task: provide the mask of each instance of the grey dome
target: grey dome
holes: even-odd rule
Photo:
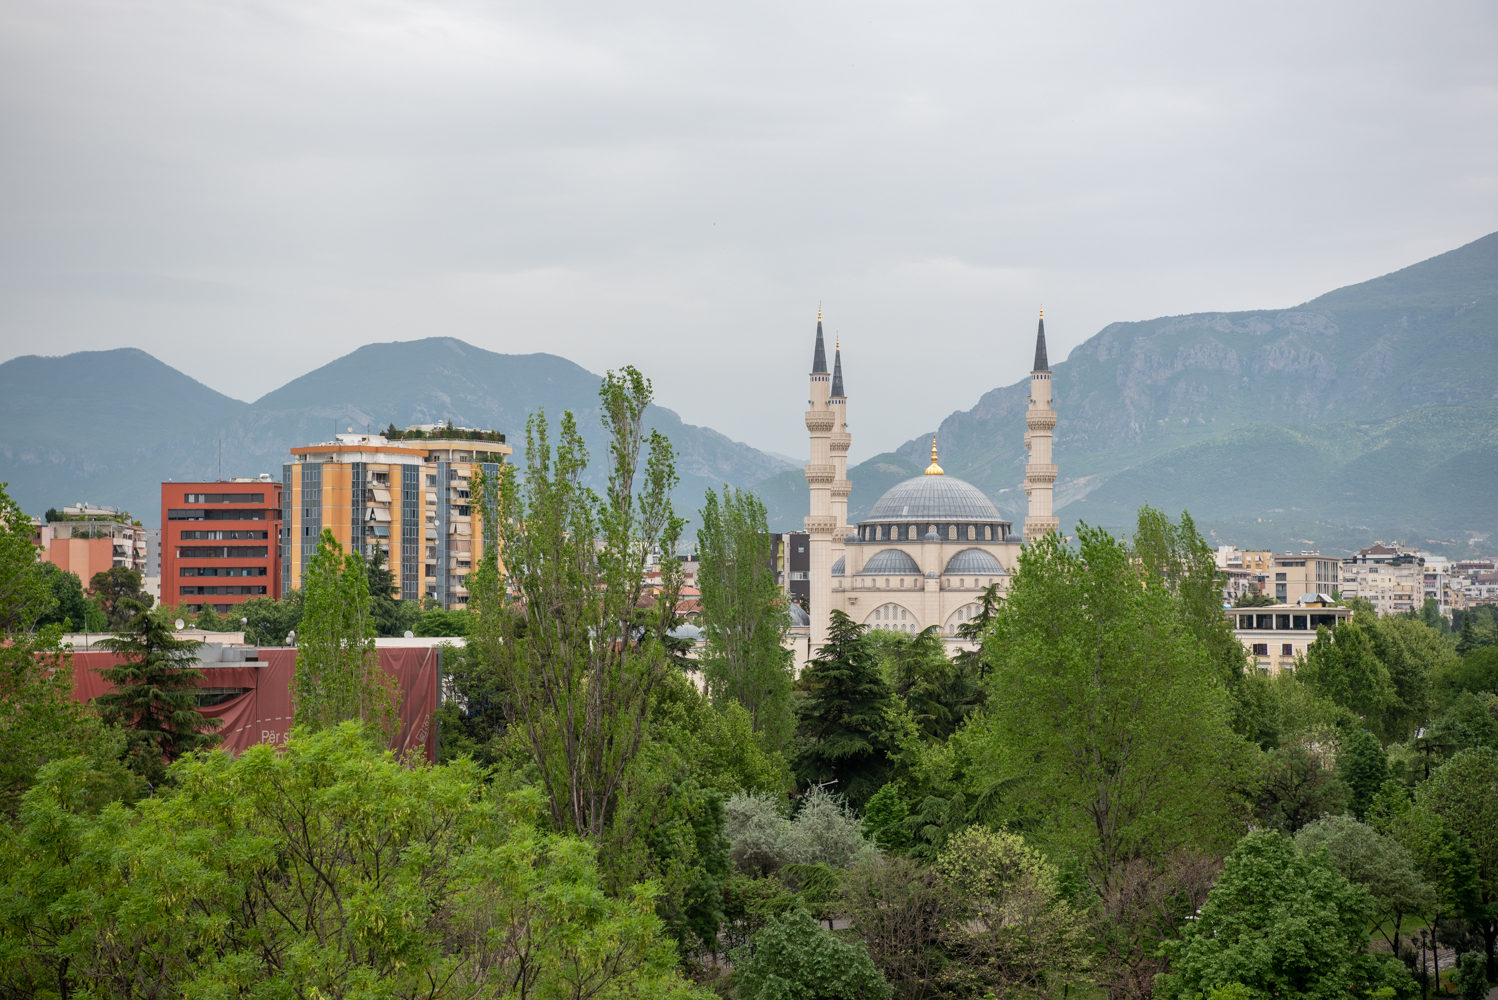
[[[999,575],[1005,572],[1000,562],[989,552],[976,548],[968,548],[957,553],[949,561],[944,571],[947,575],[959,574],[978,575]]]
[[[891,488],[875,503],[866,521],[893,521],[916,520],[996,522],[1004,519],[990,499],[975,486],[954,477],[942,475],[922,475],[904,481]]]
[[[841,577],[845,575],[845,557],[840,557],[832,564],[831,571],[831,576],[836,577]]]
[[[920,569],[914,559],[904,551],[892,548],[883,550],[874,555],[865,565],[859,575],[920,575]]]
[[[804,627],[810,625],[810,618],[806,611],[797,604],[792,602],[789,609],[791,614],[793,627]]]

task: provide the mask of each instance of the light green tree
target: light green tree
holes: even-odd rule
[[[707,649],[701,666],[715,704],[730,698],[744,705],[768,749],[777,750],[788,745],[795,723],[791,699],[791,653],[782,645],[791,623],[787,598],[776,583],[771,566],[772,554],[764,505],[753,493],[724,487],[721,502],[714,492],[706,493],[697,540],[699,558],[698,585],[701,590]]]
[[[1369,726],[1379,726],[1387,710],[1397,702],[1388,670],[1375,654],[1372,642],[1363,627],[1351,622],[1344,622],[1329,630],[1324,626],[1318,627],[1316,640],[1308,646],[1304,664],[1296,673],[1317,694],[1353,712]]]
[[[357,718],[388,742],[397,735],[399,692],[381,670],[376,652],[366,571],[359,553],[345,553],[331,531],[325,528],[303,577],[303,615],[296,632],[295,725],[314,733]]]
[[[1410,916],[1430,913],[1435,907],[1435,891],[1421,876],[1408,852],[1393,839],[1380,834],[1371,827],[1345,815],[1325,817],[1301,829],[1295,836],[1296,845],[1303,855],[1325,850],[1333,864],[1350,882],[1368,889],[1374,908],[1374,921],[1395,955],[1399,954],[1403,921]]]
[[[1467,914],[1480,928],[1484,939],[1488,976],[1498,980],[1498,959],[1495,955],[1495,945],[1498,941],[1498,750],[1480,747],[1459,752],[1416,789],[1416,800],[1419,805],[1439,815],[1470,848],[1476,868],[1476,900],[1467,906]]]

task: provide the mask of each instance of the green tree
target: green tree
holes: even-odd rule
[[[238,605],[236,609],[241,617],[248,619],[245,625],[246,642],[258,646],[282,646],[288,644],[288,636],[298,628],[303,614],[302,591],[293,589],[278,600],[267,597],[257,597]]]
[[[702,594],[704,630],[708,644],[701,666],[715,704],[731,697],[744,706],[769,749],[780,749],[788,743],[794,730],[791,653],[782,645],[791,623],[787,599],[776,583],[771,566],[773,556],[763,503],[753,493],[724,486],[721,503],[713,491],[706,493],[697,540],[699,558],[698,585]]]
[[[1259,832],[1246,835],[1231,852],[1197,919],[1189,924],[1179,941],[1168,944],[1173,972],[1156,978],[1156,995],[1162,998],[1195,998],[1224,983],[1241,983],[1255,996],[1289,996],[1330,1000],[1345,997],[1350,987],[1361,993],[1409,979],[1402,964],[1391,957],[1378,959],[1368,953],[1367,936],[1372,907],[1366,888],[1352,885],[1334,866],[1326,853],[1300,854],[1291,842],[1275,833]]]
[[[673,512],[669,496],[677,481],[671,444],[658,430],[650,433],[648,459],[640,465],[644,415],[653,395],[649,380],[631,367],[607,374],[600,388],[601,409],[610,437],[607,493],[602,499],[582,484],[589,458],[572,413],[563,413],[559,445],[553,454],[543,413],[528,420],[525,477],[507,474],[479,483],[486,532],[496,526],[492,549],[486,533],[485,558],[470,579],[477,616],[470,639],[492,663],[510,695],[507,704],[513,726],[522,734],[547,797],[555,826],[602,844],[608,833],[635,760],[644,741],[651,697],[668,673],[667,633],[672,628],[681,581],[680,563],[669,559],[663,566],[663,585],[654,613],[641,618],[645,561],[649,551],[675,552],[683,522]],[[493,613],[511,605],[507,592],[518,596],[517,614]],[[498,576],[501,562],[508,576],[507,585]]]
[[[414,634],[425,637],[466,637],[472,630],[472,616],[469,611],[434,608],[421,612],[412,627]]]
[[[315,732],[352,719],[362,720],[389,742],[398,733],[398,690],[381,669],[375,647],[367,573],[359,553],[345,553],[331,531],[325,528],[304,574],[304,613],[297,632],[297,653],[294,683],[295,725]]]
[[[1173,524],[1163,512],[1144,505],[1139,509],[1132,547],[1146,581],[1151,584],[1162,583],[1176,598],[1175,605],[1182,622],[1206,652],[1214,670],[1231,691],[1243,676],[1247,655],[1241,641],[1234,635],[1231,622],[1222,610],[1222,576],[1216,565],[1214,552],[1197,530],[1188,512],[1183,511],[1179,524]]]
[[[1297,670],[1297,675],[1317,694],[1355,713],[1369,726],[1378,726],[1388,708],[1396,702],[1388,670],[1378,659],[1367,634],[1359,625],[1344,621],[1330,631],[1324,626],[1318,627],[1316,640],[1308,646],[1304,665]]]
[[[1324,766],[1320,754],[1314,750],[1307,739],[1302,738],[1289,741],[1268,753],[1263,762],[1259,783],[1257,810],[1264,827],[1293,833],[1323,816],[1341,811],[1346,801],[1346,788],[1332,771]]]
[[[1275,599],[1264,593],[1253,591],[1242,593],[1233,603],[1234,608],[1249,608],[1273,606],[1277,603]]]
[[[1364,729],[1354,729],[1343,733],[1336,760],[1338,776],[1349,794],[1349,809],[1358,820],[1363,819],[1373,799],[1388,776],[1387,755],[1377,738]]]
[[[24,803],[21,828],[1,830],[0,880],[7,903],[0,917],[0,979],[16,995],[426,997],[437,995],[532,997],[633,996],[702,997],[677,978],[669,940],[662,935],[649,885],[630,886],[618,899],[603,894],[593,849],[575,838],[549,833],[536,821],[543,806],[533,789],[506,792],[487,787],[469,761],[446,767],[407,767],[374,747],[356,723],[296,737],[280,748],[260,744],[237,756],[210,754],[187,758],[173,769],[181,791],[128,808],[115,803],[96,815],[85,808],[82,761],[49,764]]]
[[[838,792],[856,808],[861,808],[885,781],[889,767],[889,753],[896,747],[887,723],[887,712],[894,706],[893,693],[883,677],[863,627],[836,608],[831,612],[828,642],[803,672],[800,683],[807,695],[798,710],[801,751],[796,758],[795,770],[798,780],[806,785],[836,782]]]
[[[198,630],[213,632],[229,631],[231,623],[227,617],[219,614],[212,603],[204,601],[193,618],[193,624]]]
[[[192,666],[202,642],[176,639],[168,623],[142,606],[124,602],[120,610],[127,616],[124,628],[99,645],[120,657],[116,666],[95,669],[115,688],[93,700],[104,723],[124,727],[131,732],[131,768],[148,779],[160,781],[163,764],[170,764],[189,752],[218,745],[220,738],[213,732],[222,722],[204,717],[198,709],[196,692],[204,673]]]
[[[1358,611],[1353,622],[1365,629],[1372,643],[1374,654],[1388,670],[1394,695],[1381,720],[1380,730],[1387,739],[1406,739],[1429,717],[1432,707],[1432,679],[1455,662],[1456,657],[1445,637],[1422,622],[1400,616],[1377,616],[1370,609]]]
[[[57,623],[65,632],[84,630],[89,618],[90,604],[77,574],[62,570],[53,563],[44,561],[37,564],[37,568],[56,602],[52,610],[36,619],[37,628]]]
[[[1450,632],[1450,624],[1443,614],[1439,611],[1439,603],[1435,598],[1426,597],[1420,611],[1415,613],[1416,617],[1429,627],[1444,635]]]
[[[1400,950],[1402,924],[1407,917],[1431,912],[1435,906],[1435,892],[1422,878],[1408,852],[1393,839],[1380,834],[1371,827],[1344,815],[1324,817],[1299,831],[1295,837],[1296,846],[1305,856],[1325,849],[1333,864],[1351,883],[1367,889],[1374,906],[1374,920],[1395,956]]]
[[[1019,836],[1008,832],[995,832],[974,826],[951,838],[934,867],[953,895],[953,914],[942,934],[954,962],[940,978],[959,989],[977,987],[1004,996],[1064,997],[1071,989],[1090,985],[1090,955],[1082,918],[1060,894],[1058,871]]]
[[[798,908],[780,916],[772,916],[754,937],[751,946],[736,949],[732,954],[736,985],[735,995],[750,1000],[883,1000],[891,996],[891,989],[863,946],[843,942],[822,926],[806,911]]]
[[[149,609],[154,602],[154,598],[142,590],[143,580],[141,572],[124,567],[116,566],[93,575],[90,582],[90,594],[104,613],[109,630],[120,630],[137,609]]]
[[[416,601],[403,601],[397,596],[394,574],[386,564],[386,553],[383,547],[376,546],[366,568],[371,604],[370,616],[378,635],[400,637],[408,630],[413,630],[422,611]]]
[[[989,710],[974,723],[987,745],[981,753],[993,787],[1006,778],[1020,782],[1024,794],[1014,795],[1002,815],[1050,854],[1081,859],[1099,897],[1110,898],[1126,864],[1140,858],[1158,860],[1182,848],[1223,849],[1240,827],[1246,807],[1239,790],[1248,784],[1253,748],[1230,730],[1227,687],[1204,647],[1184,626],[1176,595],[1167,587],[1150,585],[1128,547],[1102,530],[1080,524],[1077,550],[1053,535],[1027,545],[986,647],[991,665]]]
[[[1498,941],[1498,750],[1482,747],[1459,752],[1416,789],[1416,801],[1445,820],[1455,834],[1463,838],[1471,850],[1476,867],[1476,902],[1468,907],[1468,917],[1479,925],[1483,935],[1490,979],[1498,980],[1498,960],[1495,956],[1495,945]]]
[[[1462,1000],[1484,1000],[1489,992],[1485,958],[1481,953],[1469,952],[1460,956],[1458,963],[1458,994]]]

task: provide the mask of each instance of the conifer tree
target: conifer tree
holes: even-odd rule
[[[313,732],[356,718],[390,741],[398,731],[398,693],[380,668],[375,647],[368,579],[363,559],[356,551],[346,554],[330,530],[325,528],[304,577],[304,613],[297,632],[297,660],[295,678],[295,724]]]
[[[831,613],[828,643],[819,649],[818,656],[804,672],[801,681],[809,695],[799,711],[800,733],[805,745],[796,762],[797,779],[809,785],[837,781],[836,791],[856,808],[861,808],[884,782],[889,768],[889,754],[896,746],[886,720],[886,710],[894,706],[893,695],[864,633],[866,627],[856,623],[842,611],[835,609]]]
[[[98,670],[115,688],[94,700],[103,722],[132,730],[132,767],[148,778],[159,778],[162,767],[188,752],[216,746],[221,738],[213,733],[221,720],[205,718],[197,709],[196,692],[203,671],[192,666],[202,642],[176,638],[167,622],[135,602],[122,602],[122,609],[136,612],[120,631],[100,645],[123,658],[118,665]]]
[[[1388,776],[1387,756],[1378,738],[1363,728],[1344,732],[1336,760],[1338,775],[1349,792],[1349,809],[1358,820],[1363,820],[1375,796]]]

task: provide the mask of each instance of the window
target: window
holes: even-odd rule
[[[268,539],[268,530],[182,530],[180,534],[180,539],[185,541],[192,540],[251,540]]]
[[[805,553],[805,548],[803,544],[802,546],[798,546],[797,552],[801,553]]]
[[[168,520],[223,520],[228,521],[263,520],[267,519],[267,511],[263,509],[208,510],[200,508],[168,509]]]
[[[957,525],[949,525],[947,534],[949,540],[956,540],[957,536]]]
[[[1253,653],[1257,656],[1268,656],[1268,643],[1255,643],[1253,646]]]
[[[186,494],[184,502],[194,504],[219,503],[265,503],[265,493],[242,493],[238,494],[216,493],[198,494]]]
[[[970,524],[967,528],[967,540],[976,540],[976,527]]]
[[[1284,643],[1281,647],[1281,655],[1287,657],[1293,655],[1293,645],[1289,643]]]
[[[437,486],[437,476],[434,474],[430,474],[425,477],[427,487],[433,487]]]
[[[268,546],[250,547],[221,547],[180,547],[177,551],[177,558],[266,558]]]
[[[1287,574],[1283,573],[1275,573],[1275,580],[1278,582],[1282,582],[1287,580]]]
[[[1287,585],[1283,583],[1276,583],[1276,600],[1281,603],[1288,601],[1287,589]]]
[[[179,576],[187,577],[262,577],[267,575],[267,567],[197,567],[187,566],[179,568]]]

